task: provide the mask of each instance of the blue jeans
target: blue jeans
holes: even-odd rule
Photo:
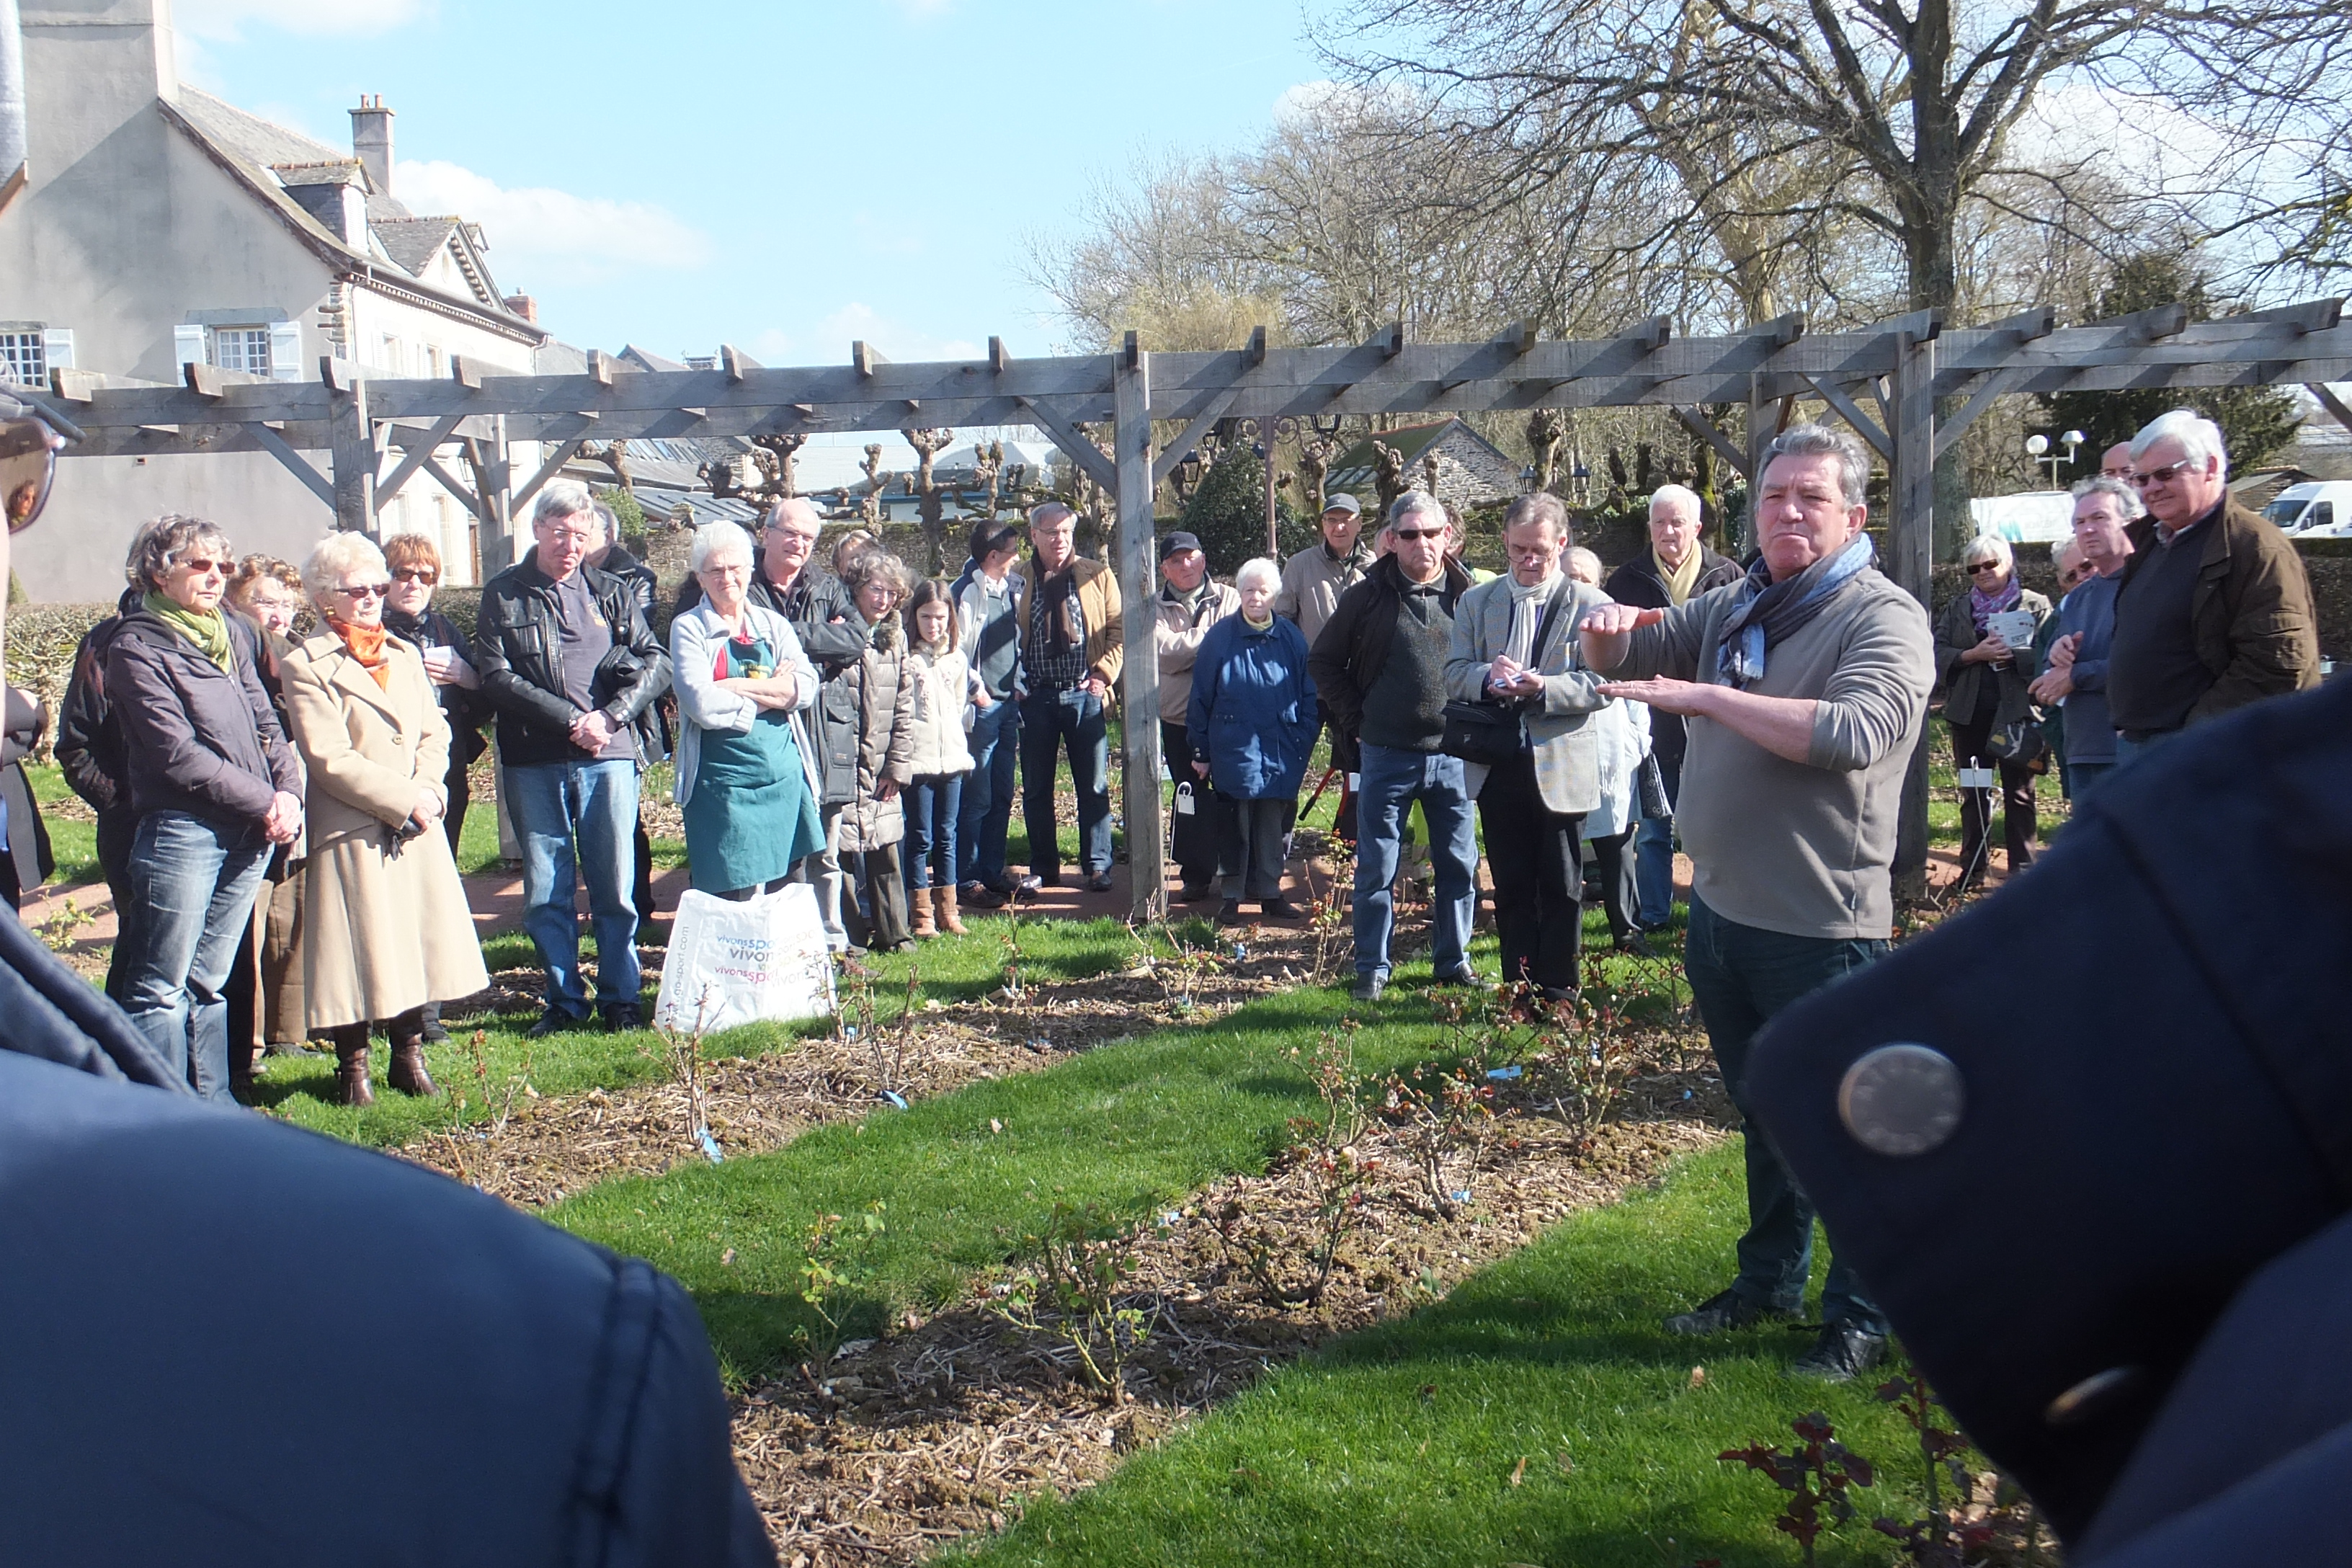
[[[1356,969],[1360,977],[1388,977],[1393,918],[1391,886],[1397,874],[1403,822],[1412,800],[1419,798],[1429,830],[1435,887],[1432,915],[1432,972],[1443,976],[1465,966],[1475,900],[1475,874],[1476,846],[1462,762],[1451,756],[1384,747],[1367,742],[1361,744],[1353,922]]]
[[[158,1053],[207,1099],[229,1102],[227,1004],[222,992],[254,910],[271,848],[258,822],[233,830],[185,813],[152,812],[140,821],[127,872],[131,889],[111,976],[121,1008]]]
[[[1743,1085],[1754,1037],[1769,1019],[1797,1001],[1883,955],[1884,941],[1808,937],[1770,931],[1727,921],[1695,896],[1690,900],[1685,959],[1688,978],[1728,1094],[1743,1118],[1749,1225],[1737,1247],[1738,1272],[1731,1289],[1751,1303],[1785,1310],[1800,1310],[1807,1287],[1816,1210],[1761,1131],[1748,1119]],[[1822,1294],[1821,1313],[1825,1322],[1845,1321],[1884,1335],[1889,1324],[1858,1278],[1833,1254]]]
[[[997,889],[1006,879],[1006,839],[1015,787],[1021,712],[1019,703],[1007,697],[977,712],[968,740],[976,766],[964,779],[958,826],[958,881]]]
[[[912,780],[903,794],[906,833],[904,878],[908,889],[957,886],[958,827],[965,774],[929,775]]]
[[[1109,870],[1112,856],[1108,776],[1107,725],[1102,702],[1081,689],[1033,692],[1021,700],[1020,753],[1030,873],[1051,879],[1059,875],[1060,862],[1055,819],[1055,769],[1066,739],[1078,816],[1080,871],[1089,874]]]
[[[641,1005],[642,976],[635,945],[639,916],[634,907],[635,860],[634,839],[638,803],[638,765],[629,759],[509,766],[504,773],[512,795],[508,806],[524,858],[524,929],[532,939],[547,975],[545,1005],[583,1019],[590,1010],[580,965],[576,893],[579,881],[585,880],[599,954],[596,1006]]]
[[[1662,929],[1670,922],[1673,896],[1675,824],[1672,817],[1655,818],[1645,816],[1640,820],[1634,842],[1638,899],[1634,920],[1644,929]],[[1678,798],[1680,759],[1670,765],[1661,761],[1660,769],[1666,799],[1670,805]]]

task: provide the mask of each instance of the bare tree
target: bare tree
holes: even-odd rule
[[[944,427],[908,428],[902,434],[919,458],[917,470],[908,478],[910,491],[918,497],[918,515],[929,549],[928,573],[936,576],[943,568],[945,528],[941,490],[934,474],[938,454],[952,443],[954,430]]]

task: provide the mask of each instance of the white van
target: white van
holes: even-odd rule
[[[2264,516],[2290,535],[2313,538],[2352,538],[2352,481],[2305,482],[2286,488],[2264,510]]]

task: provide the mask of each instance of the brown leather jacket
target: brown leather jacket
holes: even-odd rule
[[[2216,679],[2190,708],[2185,722],[2195,725],[2267,697],[2315,687],[2321,682],[2315,613],[2304,564],[2294,546],[2274,524],[2234,502],[2227,502],[2202,541],[2200,574],[2191,600],[2191,626],[2199,658]],[[2125,567],[2125,583],[2151,558],[2158,546],[2153,518],[2142,518],[2128,530],[2136,550]]]

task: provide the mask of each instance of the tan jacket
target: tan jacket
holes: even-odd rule
[[[1107,688],[1116,689],[1123,665],[1124,650],[1121,594],[1116,574],[1100,563],[1077,555],[1069,568],[1076,574],[1076,600],[1086,626],[1085,653],[1088,673],[1101,679]],[[1020,603],[1024,617],[1023,637],[1026,640],[1028,608],[1038,587],[1034,556],[1018,559],[1012,570],[1021,578]]]
[[[1305,636],[1310,649],[1331,616],[1342,593],[1362,580],[1373,559],[1360,537],[1355,552],[1335,563],[1321,540],[1293,554],[1283,566],[1280,587],[1274,606],[1276,613],[1294,621]]]
[[[2191,630],[2198,657],[2215,679],[2187,712],[2186,723],[2192,726],[2266,697],[2315,687],[2321,682],[2315,611],[2301,555],[2281,530],[2258,514],[2231,500],[2201,541],[2200,574],[2191,599]],[[2136,549],[2124,569],[2126,585],[2158,549],[2154,520],[2143,517],[2128,530]]]
[[[394,836],[425,800],[443,803],[450,733],[415,646],[388,636],[389,684],[383,689],[331,631],[315,637],[285,654],[279,666],[291,737],[306,766],[309,855],[303,867],[301,946],[304,1026],[307,1031],[392,1017],[426,1002],[455,1000],[488,986],[471,916],[446,836],[439,826],[401,841]]]
[[[1154,641],[1159,678],[1160,718],[1165,722],[1182,726],[1186,722],[1193,672],[1201,642],[1211,626],[1241,607],[1235,588],[1206,578],[1197,608],[1189,610],[1164,586],[1150,601],[1155,618]]]

